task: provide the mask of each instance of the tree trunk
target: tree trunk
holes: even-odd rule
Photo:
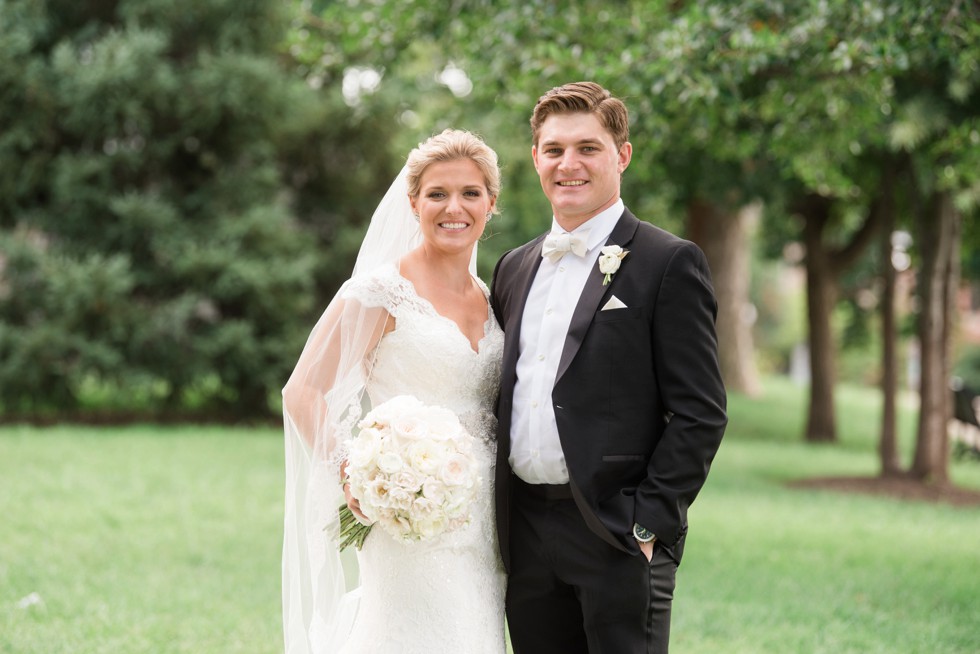
[[[836,303],[838,291],[829,256],[823,243],[823,232],[830,218],[830,200],[819,196],[809,195],[803,205],[804,227],[804,243],[806,251],[807,295],[810,365],[810,397],[805,435],[805,440],[809,442],[837,442],[834,398],[835,368],[836,353],[831,324],[831,314]]]
[[[921,358],[920,409],[915,454],[910,474],[917,479],[940,484],[949,482],[949,443],[947,435],[947,424],[951,414],[951,402],[948,384],[950,331],[955,304],[953,300],[958,272],[956,261],[958,254],[959,215],[948,192],[936,192],[931,199],[926,216],[920,216],[920,238],[922,258],[919,283],[920,293],[920,314],[918,326]]]
[[[752,330],[754,311],[749,299],[751,251],[750,246],[750,234],[761,213],[761,203],[748,204],[731,214],[713,203],[695,199],[688,206],[688,236],[704,250],[711,271],[713,284],[718,304],[717,328],[720,366],[726,389],[754,397],[762,392],[756,363]]]
[[[810,193],[804,196],[797,202],[797,211],[804,219],[804,244],[806,249],[807,297],[811,376],[810,397],[805,437],[808,442],[837,442],[834,396],[836,350],[831,320],[839,292],[839,278],[843,271],[852,266],[873,238],[881,223],[881,213],[873,204],[858,230],[840,248],[831,248],[824,243],[824,233],[832,218],[832,199]]]
[[[896,270],[892,260],[893,248],[892,239],[895,223],[894,176],[887,173],[882,181],[879,210],[883,213],[880,237],[880,261],[882,281],[882,296],[880,305],[882,345],[882,367],[881,388],[883,400],[883,407],[879,449],[882,477],[896,477],[902,474],[897,442],[897,418],[896,401],[898,380],[897,365],[897,331],[895,310]]]

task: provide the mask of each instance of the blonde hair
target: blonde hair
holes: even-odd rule
[[[477,165],[483,175],[488,193],[493,199],[499,196],[501,181],[497,155],[479,136],[464,130],[446,129],[442,133],[432,136],[410,152],[406,162],[408,191],[409,196],[417,198],[420,192],[422,174],[432,163],[469,159]]]

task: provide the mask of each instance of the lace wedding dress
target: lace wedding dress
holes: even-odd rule
[[[361,579],[361,595],[355,623],[341,654],[374,654],[382,652],[397,654],[501,654],[505,653],[504,622],[505,578],[498,551],[493,512],[494,417],[492,411],[498,387],[504,336],[489,310],[477,352],[452,320],[438,314],[429,302],[417,294],[411,282],[400,276],[394,265],[387,265],[365,280],[353,283],[344,294],[366,306],[382,306],[396,319],[396,328],[381,339],[366,390],[373,407],[398,395],[412,394],[424,403],[438,405],[454,411],[478,443],[477,452],[483,481],[468,526],[427,541],[402,544],[379,528],[372,530],[358,556]],[[485,285],[480,282],[485,295],[490,295]]]

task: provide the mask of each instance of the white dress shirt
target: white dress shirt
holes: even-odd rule
[[[565,484],[569,479],[558,433],[552,398],[559,362],[573,313],[589,274],[599,275],[597,261],[601,248],[606,242],[624,210],[624,204],[621,199],[612,206],[590,219],[571,233],[588,230],[588,249],[583,257],[567,251],[557,262],[542,260],[531,287],[524,310],[520,334],[518,362],[516,366],[517,380],[514,389],[509,462],[513,471],[523,480],[532,484]],[[553,219],[552,234],[565,233]]]

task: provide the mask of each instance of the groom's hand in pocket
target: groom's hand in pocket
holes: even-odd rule
[[[653,552],[654,546],[654,541],[648,542],[644,542],[636,541],[641,551],[646,558],[648,562],[652,561]]]

